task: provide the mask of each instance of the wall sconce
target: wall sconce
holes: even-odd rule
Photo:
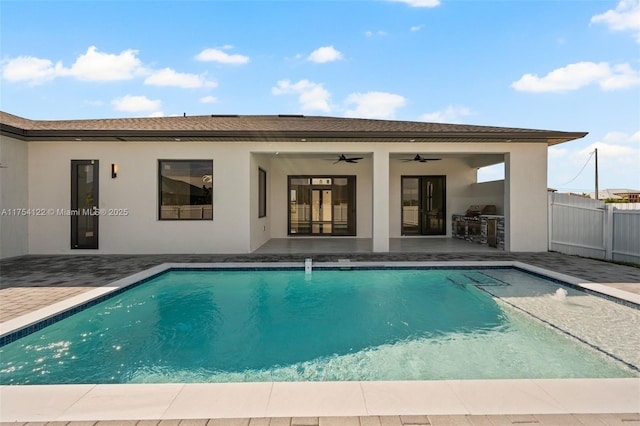
[[[117,177],[118,169],[118,165],[114,163],[112,163],[111,166],[111,176],[112,178],[116,178]]]

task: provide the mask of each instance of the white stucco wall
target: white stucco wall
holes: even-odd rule
[[[28,254],[28,212],[24,211],[17,212],[13,209],[29,209],[28,192],[28,176],[27,172],[28,156],[28,146],[25,142],[0,135],[0,162],[3,166],[0,170],[0,216],[0,259]]]
[[[245,253],[255,250],[271,238],[287,238],[287,175],[356,175],[357,238],[374,238],[374,251],[385,251],[388,247],[388,238],[401,237],[400,178],[404,175],[446,175],[447,236],[451,235],[451,214],[464,212],[470,204],[497,204],[499,213],[507,215],[507,248],[514,251],[546,251],[546,145],[510,143],[353,143],[267,142],[263,143],[177,142],[97,142],[93,141],[31,142],[9,141],[11,148],[24,163],[27,177],[4,180],[7,169],[3,169],[3,190],[9,187],[13,203],[27,196],[26,183],[28,178],[28,200],[23,202],[31,208],[70,209],[70,160],[92,159],[100,162],[100,208],[129,209],[128,217],[100,217],[100,250],[70,250],[70,218],[64,215],[30,216],[12,238],[23,242],[19,253],[47,254],[66,253]],[[158,159],[212,159],[214,164],[214,221],[158,221]],[[476,184],[477,159],[485,154],[505,160],[505,182]],[[258,219],[258,168],[266,169],[268,186],[267,217]],[[426,163],[398,161],[418,152],[443,159]],[[365,158],[356,164],[333,162],[342,153]],[[118,163],[119,171],[117,179],[110,178],[111,163]]]
[[[249,225],[250,161],[247,148],[242,149],[242,144],[216,144],[214,151],[209,143],[83,142],[29,142],[29,176],[30,182],[29,205],[57,209],[70,209],[70,162],[74,159],[91,159],[99,161],[99,207],[105,209],[128,209],[128,216],[101,216],[99,226],[99,250],[70,250],[70,217],[62,215],[29,218],[29,252],[33,254],[75,253],[103,253],[241,253],[250,251]],[[158,163],[158,159],[213,159],[213,221],[158,221]],[[119,164],[118,178],[112,179],[110,173],[111,163]]]
[[[485,182],[470,185],[461,200],[466,202],[465,206],[461,206],[462,209],[467,209],[470,205],[485,204],[495,205],[499,216],[504,214],[505,190],[505,184],[504,180],[498,180],[496,181]],[[464,210],[459,209],[453,213],[464,213]]]
[[[508,154],[505,159],[505,233],[506,239],[505,246],[507,250],[515,252],[535,252],[546,251],[548,246],[547,163],[547,147],[539,144],[520,144],[518,149]]]

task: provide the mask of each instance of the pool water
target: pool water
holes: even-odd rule
[[[249,271],[171,271],[92,307],[0,348],[0,384],[133,383],[279,381],[476,379],[596,377],[637,377],[637,370],[534,319],[507,302],[515,294],[490,294],[513,291],[503,280],[533,279],[523,271],[481,270],[315,270],[310,276],[299,270]],[[552,301],[536,290],[534,296],[550,305]],[[616,309],[634,309],[617,305]]]

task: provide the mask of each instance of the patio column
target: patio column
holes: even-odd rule
[[[505,250],[516,252],[544,252],[548,250],[548,207],[547,184],[547,144],[518,144],[518,149],[505,155]]]
[[[389,252],[389,155],[389,151],[377,151],[373,153],[373,215],[372,246],[373,252]]]

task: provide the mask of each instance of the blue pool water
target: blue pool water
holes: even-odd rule
[[[309,276],[298,270],[254,271],[171,271],[81,312],[0,348],[0,384],[113,383],[362,380],[484,379],[493,378],[632,377],[638,374],[590,347],[582,345],[494,299],[485,289],[507,287],[496,270],[316,270]]]

